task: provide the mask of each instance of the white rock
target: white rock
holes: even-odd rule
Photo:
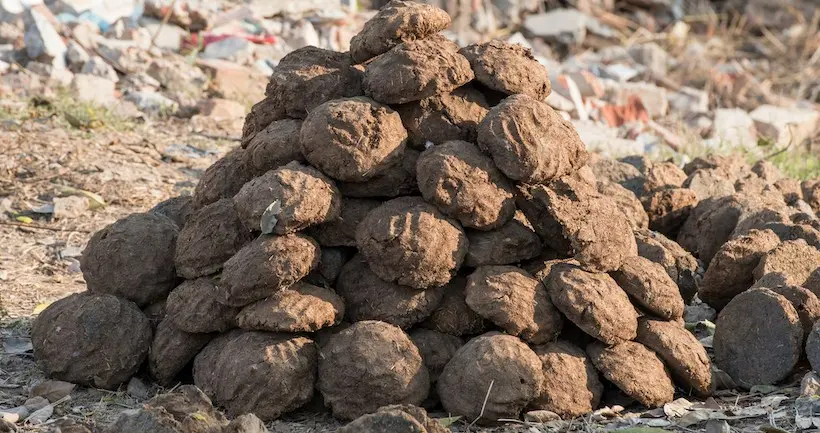
[[[771,105],[761,105],[749,114],[760,134],[773,139],[776,145],[785,146],[791,143],[793,147],[797,147],[805,141],[810,140],[820,124],[820,112],[811,109],[789,108],[784,108]]]
[[[140,21],[140,25],[149,31],[152,36],[157,35],[155,42],[156,46],[162,49],[175,52],[180,51],[182,39],[188,32],[178,26],[171,24],[162,25],[161,21],[155,20],[144,16]]]
[[[35,9],[27,9],[25,15],[25,29],[24,40],[28,57],[51,65],[56,68],[61,69],[66,67],[66,58],[67,48],[57,31],[43,14]]]
[[[254,0],[250,2],[250,7],[256,16],[268,18],[276,15],[289,16],[297,16],[316,11],[329,12],[334,10],[339,11],[341,6],[339,0],[300,0],[296,1],[292,0]]]
[[[571,44],[578,44],[582,43],[586,36],[587,30],[587,22],[593,18],[575,9],[556,9],[545,13],[530,15],[525,18],[524,23],[524,28],[530,33],[539,37],[559,39],[563,42]]]
[[[665,76],[667,72],[667,69],[670,57],[668,53],[656,43],[646,43],[644,44],[636,45],[629,48],[628,51],[631,57],[640,64],[645,66],[660,76]]]
[[[298,49],[307,46],[320,46],[319,35],[314,26],[307,20],[301,20],[294,23],[288,33],[283,36],[287,44],[293,49]]]
[[[712,138],[711,144],[715,147],[722,148],[740,148],[752,149],[757,147],[757,135],[754,121],[746,112],[741,109],[733,108],[735,109],[716,109],[714,118]]]
[[[92,56],[85,64],[80,73],[101,77],[116,83],[119,79],[117,73],[112,66],[108,64],[105,60],[98,56]]]
[[[113,106],[117,101],[115,90],[115,83],[108,79],[94,75],[86,74],[76,74],[72,82],[71,87],[72,93],[78,100],[92,103],[103,106]]]
[[[615,158],[638,154],[643,154],[646,150],[644,145],[637,141],[620,138],[618,138],[618,130],[596,122],[588,121],[572,120],[572,123],[588,150],[595,152],[600,152],[604,157],[611,158]]]
[[[253,56],[254,48],[252,43],[246,39],[241,37],[231,37],[209,44],[200,55],[201,58],[212,59],[219,59],[230,60],[239,63],[248,63]]]
[[[179,104],[176,102],[156,92],[144,91],[130,92],[125,99],[136,104],[139,109],[143,112],[156,115],[174,112],[179,108]]]
[[[67,55],[68,65],[71,70],[78,73],[91,58],[87,51],[77,42],[72,40],[67,43]]]
[[[678,92],[672,92],[669,96],[669,103],[672,109],[683,114],[702,114],[708,112],[709,98],[709,94],[705,91],[689,87],[682,87]]]
[[[61,86],[68,86],[72,82],[74,73],[64,68],[57,68],[50,64],[33,61],[26,64],[26,69],[38,75],[47,79],[49,83]]]
[[[649,83],[640,82],[634,83],[620,83],[615,89],[614,103],[621,105],[626,104],[631,96],[639,96],[650,117],[655,118],[664,117],[668,113],[669,107],[669,103],[666,89]]]

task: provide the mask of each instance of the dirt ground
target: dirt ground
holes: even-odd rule
[[[0,351],[0,410],[16,407],[26,401],[29,388],[45,379],[26,344],[32,318],[46,305],[69,294],[85,290],[77,259],[92,233],[125,215],[150,209],[154,204],[176,195],[190,193],[203,170],[238,143],[229,138],[238,134],[236,130],[192,131],[189,122],[179,119],[159,121],[127,121],[105,114],[93,122],[77,122],[53,101],[25,102],[4,101],[0,107],[0,210],[0,336],[4,344]],[[799,396],[799,382],[806,370],[802,369],[788,385],[744,394],[723,390],[707,401],[688,400],[696,405],[678,413],[673,405],[666,410],[622,412],[618,417],[591,416],[573,421],[542,424],[517,423],[491,430],[469,426],[469,420],[459,420],[452,426],[455,431],[538,432],[569,431],[600,431],[634,426],[650,432],[645,428],[656,427],[671,431],[692,432],[707,429],[705,421],[684,426],[679,415],[701,414],[727,421],[734,431],[760,431],[762,426],[769,425],[768,432],[795,431],[794,399]],[[21,425],[21,432],[53,432],[53,421],[64,417],[87,423],[98,428],[112,421],[123,410],[137,407],[147,398],[163,390],[154,386],[146,396],[132,397],[125,389],[115,392],[92,389],[76,389],[69,400],[57,406],[51,420],[42,425]],[[340,425],[326,414],[315,409],[306,409],[269,425],[271,432],[298,433],[334,431]],[[49,214],[37,213],[55,197],[67,194],[97,196],[105,201],[73,218],[53,219]]]

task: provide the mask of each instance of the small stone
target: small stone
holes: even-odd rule
[[[58,69],[65,69],[66,65],[65,58],[68,49],[59,34],[47,17],[39,8],[28,8],[25,12],[25,31],[24,40],[28,57],[51,65]]]
[[[148,91],[138,91],[127,94],[125,100],[135,103],[140,110],[148,114],[157,115],[165,114],[174,112],[179,108],[179,104],[172,100],[156,92]]]
[[[33,412],[43,408],[50,404],[48,400],[43,397],[38,396],[27,399],[24,404],[25,409],[29,411],[29,412]]]
[[[620,83],[616,89],[614,103],[621,105],[628,104],[630,97],[635,96],[639,97],[650,117],[654,118],[663,117],[668,113],[669,103],[666,89],[649,83]]]
[[[119,78],[114,68],[99,56],[92,56],[84,65],[79,73],[92,75],[107,79],[115,83],[119,81]]]
[[[138,378],[134,377],[128,382],[127,389],[127,394],[135,399],[142,400],[150,398],[150,387]]]
[[[115,82],[108,79],[93,75],[85,74],[76,74],[73,78],[71,85],[72,94],[80,101],[89,102],[103,106],[113,106],[117,101],[115,90]]]
[[[705,433],[729,433],[732,431],[731,428],[727,422],[723,420],[712,419],[712,420],[707,421],[705,429]]]
[[[535,410],[524,413],[524,421],[527,422],[537,423],[541,424],[561,419],[559,415],[553,412],[546,410]]]
[[[55,380],[47,380],[33,387],[30,392],[30,397],[43,397],[53,403],[71,394],[72,391],[76,388],[75,384],[67,382]]]
[[[777,146],[801,146],[804,141],[810,140],[820,124],[820,113],[812,109],[786,108],[769,105],[761,105],[749,114],[760,134],[772,139]]]
[[[49,404],[49,405],[37,410],[32,413],[26,418],[26,422],[34,425],[41,424],[45,422],[53,415],[54,411],[54,406]]]
[[[206,116],[211,120],[218,122],[220,121],[231,120],[242,118],[246,115],[247,110],[243,105],[237,102],[225,99],[218,98],[214,98],[201,101],[196,105],[202,115]]]
[[[76,196],[71,196],[67,197],[58,197],[53,199],[54,208],[53,215],[54,219],[76,218],[82,216],[89,208],[89,202],[86,197]]]
[[[800,395],[808,397],[820,394],[820,377],[816,372],[810,371],[802,378],[800,388]]]
[[[67,43],[67,52],[66,56],[68,60],[68,67],[74,72],[79,72],[90,59],[90,56],[84,47],[77,42],[72,40]]]
[[[753,119],[746,112],[741,109],[734,108],[732,109],[719,109],[715,111],[712,139],[716,140],[721,146],[732,148],[753,148],[757,146],[757,141],[755,123]]]
[[[670,59],[670,55],[662,48],[657,44],[653,42],[631,46],[628,50],[631,57],[638,63],[646,67],[659,76],[666,76],[668,63]]]

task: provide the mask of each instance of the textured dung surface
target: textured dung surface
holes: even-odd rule
[[[272,100],[273,111],[283,113],[292,118],[304,118],[317,107],[325,102],[337,99],[362,95],[362,72],[353,65],[347,54],[323,49],[312,46],[308,46],[296,50],[283,57],[275,68],[270,80],[267,93]]]
[[[353,256],[355,250],[344,248],[331,248],[327,247],[321,249],[320,263],[309,275],[305,277],[304,281],[321,287],[331,288],[335,286],[336,280],[346,262]]]
[[[173,221],[180,229],[183,228],[194,211],[193,200],[192,196],[177,196],[159,203],[150,210],[149,212],[165,216]]]
[[[687,174],[675,164],[671,162],[652,163],[645,172],[646,181],[645,179],[644,190],[650,192],[667,189],[681,188],[687,178]]]
[[[785,201],[790,204],[795,202],[798,200],[803,200],[803,196],[800,181],[789,178],[785,178],[777,180],[772,185],[782,194]]]
[[[241,329],[277,332],[314,332],[320,329],[340,324],[345,312],[345,304],[341,297],[331,290],[319,287],[300,281],[289,288],[275,293],[265,299],[249,305],[242,309],[235,320]]]
[[[200,208],[224,198],[231,198],[241,189],[243,185],[253,177],[253,172],[247,167],[245,160],[244,149],[234,149],[205,170],[193,192],[193,203],[195,208]]]
[[[339,216],[341,205],[341,195],[333,181],[314,168],[294,161],[286,165],[255,178],[243,186],[233,199],[236,210],[247,230],[256,232],[261,230],[261,219],[266,209],[275,201],[279,201],[282,210],[276,215],[277,221],[273,232],[281,235],[295,232],[315,225],[334,220]]]
[[[287,236],[262,236],[243,248],[226,263],[221,278],[221,283],[218,287],[218,301],[226,305],[241,307],[265,298],[278,291],[288,288],[305,276],[318,265],[321,253],[318,245],[310,238],[300,235],[289,235]]]
[[[223,433],[269,433],[269,431],[263,422],[255,414],[245,414],[234,419],[223,429]]]
[[[816,322],[806,339],[805,352],[812,369],[816,371],[820,371],[820,322]]]
[[[733,196],[721,197],[723,198],[702,199],[691,212],[689,217],[681,228],[676,241],[685,249],[705,263],[709,263],[720,248],[729,238],[737,225],[743,212],[737,197]]]
[[[115,389],[121,384],[128,381],[137,371],[147,356],[152,337],[151,325],[144,314],[132,303],[108,294],[97,294],[85,292],[68,296],[49,305],[35,320],[31,332],[31,340],[35,356],[46,375],[52,378],[91,387],[107,389]]]
[[[179,228],[167,217],[152,213],[138,213],[123,218],[95,233],[89,241],[80,260],[82,272],[90,292],[115,295],[132,301],[142,307],[164,298],[176,284],[176,274],[174,266],[174,257]]]
[[[283,119],[286,117],[284,110],[273,97],[265,95],[266,97],[253,105],[250,111],[245,117],[245,121],[243,127],[241,141],[241,148],[245,149],[249,146],[251,141],[262,131],[275,121]],[[274,83],[272,90],[276,87]],[[268,87],[271,87],[269,82]]]
[[[464,265],[472,268],[488,265],[505,265],[517,263],[537,257],[542,251],[541,241],[521,212],[516,212],[515,218],[498,229],[490,231],[482,231],[469,229],[465,230],[469,246],[465,258]]]
[[[160,322],[155,331],[148,355],[148,370],[151,376],[160,384],[164,386],[173,385],[178,374],[192,361],[202,348],[214,338],[213,334],[190,333],[178,330],[168,318]]]
[[[685,222],[691,213],[693,207],[697,205],[698,199],[694,191],[684,188],[672,188],[659,190],[644,197],[643,204],[649,219],[649,228],[672,237],[676,236],[678,232]]]
[[[596,342],[588,346],[586,350],[593,364],[605,377],[627,395],[648,407],[660,407],[674,399],[674,386],[668,371],[661,360],[657,355],[642,344],[630,341],[625,341],[609,347],[602,343]]]
[[[730,301],[718,316],[714,338],[715,362],[719,368],[729,374],[737,384],[747,389],[755,385],[768,385],[776,383],[788,377],[802,354],[803,330],[798,313],[786,298],[765,288],[757,288],[743,292]]]
[[[704,200],[710,198],[719,198],[729,196],[735,193],[734,181],[727,178],[725,174],[722,170],[714,169],[700,169],[690,174],[682,186],[688,188],[695,192],[699,200]]]
[[[820,250],[808,245],[804,240],[800,239],[782,243],[763,256],[754,272],[754,276],[758,279],[769,273],[781,273],[787,277],[787,282],[792,285],[814,288],[820,280],[819,268],[820,270]]]
[[[724,307],[733,297],[746,290],[754,283],[753,272],[765,254],[780,244],[780,239],[770,230],[752,230],[748,234],[729,241],[722,246],[712,260],[699,286],[698,294],[701,300],[718,309]]]
[[[474,311],[508,333],[520,337],[531,344],[542,344],[556,339],[562,329],[563,319],[560,312],[553,305],[545,288],[540,282],[519,268],[511,266],[487,266],[476,269],[469,277],[466,289],[466,303]]]
[[[396,107],[408,132],[411,146],[418,149],[424,149],[426,143],[441,144],[448,141],[459,140],[475,142],[477,126],[486,115],[490,108],[483,94],[472,86],[468,84],[452,91],[405,104]]]
[[[468,59],[478,81],[490,89],[510,95],[517,94],[525,94],[539,100],[544,100],[551,92],[551,85],[547,69],[533,56],[533,51],[518,44],[494,40],[489,42],[472,45],[462,48],[459,52]]]
[[[804,332],[804,336],[808,336],[812,329],[814,324],[820,317],[820,301],[814,293],[805,288],[797,286],[779,286],[777,287],[768,287],[774,292],[784,297],[790,302],[797,312],[801,322]]]
[[[808,203],[815,212],[816,213],[820,214],[820,180],[806,180],[801,183],[801,188],[803,195],[803,200]]]
[[[200,279],[185,281],[171,292],[166,302],[166,318],[172,322],[177,329],[191,333],[224,332],[235,327],[238,308],[226,306],[218,302],[219,280],[214,278],[200,278]]]
[[[307,338],[283,334],[249,331],[232,331],[217,338],[202,350],[194,362],[194,383],[231,416],[253,413],[263,420],[270,421],[299,408],[311,400],[313,396],[318,358],[318,350],[314,342]]]
[[[332,221],[309,228],[307,233],[317,241],[322,247],[356,247],[356,242],[355,238],[356,230],[358,225],[370,211],[381,205],[381,201],[369,199],[343,198],[341,201],[341,207],[339,217]]]
[[[244,246],[252,240],[251,234],[243,225],[234,207],[233,200],[229,199],[221,199],[195,211],[180,232],[177,240],[174,260],[177,274],[184,278],[192,279],[217,273],[222,269],[224,263]]]
[[[446,365],[458,350],[464,345],[464,341],[459,337],[424,328],[418,328],[410,331],[409,336],[418,349],[430,375],[431,383],[435,383]]]
[[[444,11],[436,7],[411,1],[393,0],[383,6],[375,16],[366,22],[361,31],[350,40],[350,56],[356,63],[361,63],[386,52],[400,43],[426,38],[447,28],[451,21],[450,16]]]
[[[617,284],[641,306],[649,312],[663,319],[672,320],[683,318],[684,303],[677,286],[662,266],[642,257],[634,257],[624,262],[620,270],[611,274]]]
[[[187,385],[182,385],[170,393],[158,395],[144,403],[140,409],[125,411],[105,431],[109,433],[141,433],[145,432],[160,433],[209,433],[220,432],[229,423],[222,414],[214,408],[209,398],[195,386]],[[75,432],[75,429],[57,429],[63,432]]]
[[[542,369],[545,379],[544,386],[539,396],[529,404],[529,410],[549,410],[566,419],[572,419],[590,413],[598,407],[604,392],[604,388],[594,367],[582,349],[567,341],[559,341],[534,347],[534,351],[541,361]]]
[[[445,433],[450,431],[437,420],[429,417],[426,411],[422,408],[410,405],[391,405],[380,408],[377,412],[361,416],[339,430],[338,433],[378,433],[393,432],[416,433]]]
[[[445,217],[432,205],[426,203],[419,197],[405,197],[388,201],[375,210],[371,211],[359,225],[356,237],[358,247],[366,258],[372,270],[382,279],[419,289],[441,286],[449,282],[462,263],[468,247],[466,237],[463,230],[458,223]]]
[[[322,394],[326,405],[330,407],[335,417],[349,420],[374,411],[383,406],[393,404],[419,404],[427,397],[429,390],[429,373],[424,365],[419,351],[407,335],[399,327],[376,321],[364,321],[355,324],[333,336],[322,348],[319,364],[319,378],[317,387]]]
[[[632,229],[627,219],[614,201],[598,193],[595,187],[570,178],[562,178],[548,187],[541,185],[530,187],[524,191],[522,201],[526,202],[522,209],[527,217],[544,241],[560,253],[566,246],[561,239],[555,237],[558,230],[564,238],[569,240],[571,251],[577,260],[587,269],[604,272],[617,270],[630,257],[637,256],[637,247]]]
[[[397,163],[387,168],[370,180],[363,182],[339,182],[338,186],[344,197],[365,198],[392,198],[400,196],[417,194],[418,190],[416,179],[416,165],[420,152],[412,149],[406,149],[401,160]]]
[[[258,176],[295,160],[300,162],[304,160],[301,151],[300,142],[301,120],[293,119],[283,119],[273,122],[255,135],[250,141],[244,153],[246,167]]]
[[[529,347],[516,337],[492,332],[473,339],[459,349],[445,368],[439,379],[437,389],[443,406],[448,413],[485,424],[494,422],[500,419],[517,419],[526,405],[539,395],[544,382],[540,359]],[[488,391],[492,383],[492,391]]]
[[[624,340],[630,340],[635,337],[637,328],[637,314],[627,295],[608,274],[592,274],[570,264],[557,264],[552,266],[548,279],[545,283],[554,305],[571,321],[586,333],[608,344],[616,344]]]
[[[597,186],[598,192],[614,201],[618,207],[625,216],[633,229],[646,229],[649,225],[649,217],[640,200],[629,190],[617,183],[608,182],[597,182]]]
[[[379,278],[370,268],[362,255],[357,255],[344,266],[336,284],[336,290],[344,299],[346,307],[346,320],[353,322],[368,320],[379,320],[406,329],[426,319],[438,306],[441,301],[445,289],[441,287],[419,290],[385,281]]]
[[[700,267],[697,259],[675,242],[669,239],[662,234],[646,230],[637,230],[635,234],[639,255],[663,266],[676,283],[684,300],[687,305],[699,289],[696,279],[700,272]]]
[[[306,160],[332,178],[348,182],[362,182],[367,181],[401,160],[408,136],[398,113],[385,105],[364,97],[357,97],[330,101],[311,111],[303,124],[300,135],[302,152]]]
[[[712,393],[712,383],[711,362],[705,349],[695,336],[679,323],[658,320],[645,317],[639,319],[638,333],[636,341],[646,346],[655,352],[666,364],[677,382],[687,392],[691,391],[700,396],[704,397]]]
[[[589,165],[598,181],[616,183],[631,191],[637,197],[642,197],[644,190],[645,178],[640,170],[634,166],[628,163],[591,155]]]
[[[462,141],[451,141],[430,148],[421,153],[417,163],[417,178],[422,196],[429,202],[436,205],[443,213],[460,221],[464,227],[486,230],[496,229],[510,221],[515,214],[515,203],[512,183],[495,167],[491,158],[484,155],[474,144]]]
[[[466,297],[465,290],[467,282],[467,277],[455,276],[451,282],[444,286],[444,293],[438,307],[420,326],[443,333],[456,336],[466,336],[479,334],[487,328],[488,324],[485,319],[473,311],[466,303]]]
[[[507,98],[501,103],[491,109],[478,128],[478,144],[481,149],[492,157],[498,167],[506,176],[516,181],[532,183],[544,183],[568,174],[577,170],[586,163],[588,156],[583,143],[572,125],[546,104],[526,95],[515,95]]]
[[[426,39],[404,42],[367,64],[362,83],[365,94],[375,100],[387,104],[402,104],[449,92],[468,83],[475,77],[467,59],[460,55],[456,45],[441,35],[436,35]]]

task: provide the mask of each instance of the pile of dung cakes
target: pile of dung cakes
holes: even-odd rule
[[[349,54],[306,47],[285,56],[275,70],[263,98],[247,117],[242,145],[206,170],[192,197],[179,197],[116,222],[92,236],[80,263],[89,290],[53,303],[36,319],[32,333],[35,355],[48,376],[99,388],[116,388],[136,374],[147,374],[165,386],[189,379],[231,416],[253,412],[265,421],[275,419],[319,399],[337,418],[349,420],[391,405],[438,405],[451,414],[485,422],[519,417],[524,410],[548,410],[568,419],[597,409],[605,390],[616,390],[652,408],[673,400],[675,391],[707,396],[712,391],[711,362],[703,346],[683,325],[684,305],[699,292],[707,300],[708,287],[698,287],[704,265],[732,255],[721,248],[771,223],[779,240],[811,225],[764,216],[778,193],[786,212],[785,193],[773,187],[758,202],[751,198],[770,183],[763,180],[727,180],[732,192],[720,197],[725,168],[719,161],[700,159],[687,166],[691,175],[669,163],[603,160],[588,154],[572,125],[543,102],[551,90],[547,72],[523,47],[495,41],[460,49],[438,33],[451,23],[445,12],[424,4],[395,0],[383,7],[352,41]],[[796,185],[801,199],[820,195],[817,187]],[[758,271],[769,275],[785,252]],[[753,286],[744,273],[735,291]]]

